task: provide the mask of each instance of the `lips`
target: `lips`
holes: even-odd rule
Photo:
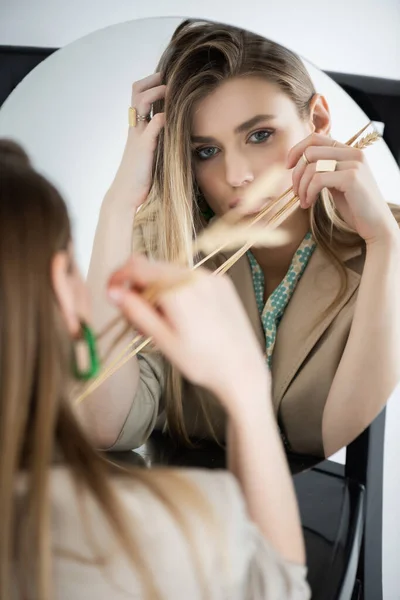
[[[242,201],[241,199],[233,199],[229,204],[229,209],[233,209],[237,207]]]

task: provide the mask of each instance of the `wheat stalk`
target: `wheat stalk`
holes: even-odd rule
[[[268,221],[263,229],[250,234],[251,227],[261,220],[284,198],[294,190],[291,186],[282,194],[267,205],[244,227],[240,223],[240,215],[233,215],[223,221],[223,226],[219,225],[215,227],[216,234],[214,241],[208,233],[201,234],[203,239],[194,245],[194,251],[198,252],[202,246],[209,249],[214,246],[210,253],[195,265],[193,269],[197,269],[214,255],[230,245],[231,241],[226,235],[237,227],[239,231],[235,236],[235,245],[248,233],[248,238],[242,246],[217,269],[212,273],[216,275],[225,274],[254,244],[254,239],[258,239],[259,243],[274,240],[271,228],[276,227],[298,206],[299,198],[294,196],[272,217]],[[151,342],[151,337],[143,340],[143,336],[137,335],[99,376],[85,388],[81,394],[75,399],[75,404],[79,404],[105,381]],[[263,178],[263,184],[257,183],[257,193],[249,194],[249,205],[253,206],[257,199],[270,195],[271,189],[277,184],[278,172],[274,171],[269,182],[267,174]],[[366,135],[357,142],[356,141],[360,136],[371,125],[371,121],[345,143],[359,149],[364,149],[379,140],[381,136],[375,131]],[[166,285],[159,282],[146,290],[144,294],[147,300],[154,304],[161,293],[171,289],[171,285]],[[102,337],[123,319],[118,317],[111,321],[97,337]],[[191,281],[193,273],[189,275],[173,285],[174,289]],[[276,236],[276,243],[282,242],[283,236]],[[142,340],[133,350],[130,349]]]
[[[363,149],[373,144],[380,139],[381,135],[377,132],[375,131],[371,133],[370,133],[365,136],[358,142],[353,145],[354,148]]]

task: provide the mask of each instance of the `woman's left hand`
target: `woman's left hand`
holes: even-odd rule
[[[364,239],[367,244],[378,241],[384,241],[394,235],[399,235],[398,226],[372,175],[362,150],[340,143],[325,135],[313,133],[292,148],[288,157],[287,166],[290,170],[293,166],[293,191],[299,196],[301,208],[307,209],[312,206],[317,200],[319,194],[323,188],[328,188],[333,198],[336,207],[342,219]],[[332,172],[316,172],[316,164],[318,160],[337,160],[336,170]],[[304,159],[304,154],[309,164]]]

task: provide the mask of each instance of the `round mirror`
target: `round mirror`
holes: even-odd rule
[[[0,135],[13,138],[25,147],[37,168],[52,180],[66,198],[73,220],[78,260],[84,272],[88,270],[96,228],[103,199],[116,173],[125,145],[132,84],[155,72],[161,56],[182,19],[163,18],[127,22],[98,31],[58,50],[26,77],[5,102],[0,113]],[[301,256],[297,261],[282,259],[278,249],[273,249],[271,261],[266,254],[242,257],[231,274],[261,344],[265,346],[272,373],[274,404],[288,450],[304,465],[308,464],[304,456],[310,456],[311,464],[338,450],[333,443],[326,444],[325,406],[334,382],[342,390],[344,382],[336,378],[349,335],[365,261],[362,244],[345,252],[345,258],[340,259],[342,271],[347,277],[345,289],[341,289],[334,258],[309,236],[307,231],[292,248],[292,257]],[[216,190],[230,188],[234,190],[257,177],[259,161],[287,153],[292,145],[304,139],[291,129],[296,115],[294,99],[301,96],[297,89],[290,95],[287,91],[298,77],[299,87],[305,82],[324,98],[314,105],[316,128],[343,144],[368,123],[368,118],[349,96],[325,74],[305,60],[293,63],[287,87],[260,75],[260,64],[268,65],[267,56],[261,54],[255,58],[257,77],[247,73],[245,81],[224,82],[198,100],[198,110],[193,121],[196,155],[202,162],[195,170],[195,178],[208,207],[215,214],[219,196]],[[393,203],[392,190],[400,187],[400,173],[392,155],[382,140],[364,149],[367,164],[385,201]],[[280,60],[288,67],[291,54],[267,39],[264,48]],[[182,85],[208,67],[201,52],[193,64],[193,73],[182,74]],[[273,110],[277,122],[274,126],[259,117]],[[362,429],[349,428],[353,433],[345,441],[346,446]],[[241,150],[251,138],[252,150],[246,154]],[[272,350],[268,328],[272,322]],[[354,383],[354,399],[360,391]],[[210,54],[210,62],[220,58]],[[244,119],[237,119],[241,109]]]

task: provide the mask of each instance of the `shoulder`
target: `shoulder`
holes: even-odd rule
[[[277,553],[252,521],[247,509],[241,489],[235,477],[230,472],[217,470],[213,472],[200,470],[186,470],[185,475],[204,495],[213,505],[220,523],[225,525],[223,533],[225,546],[229,550],[228,555],[232,576],[230,582],[232,590],[243,589],[243,596],[237,597],[249,597],[259,600],[266,598],[285,598],[289,600],[305,600],[310,598],[310,590],[307,581],[307,568],[303,565],[288,563]]]
[[[213,505],[220,523],[224,525],[223,536],[225,547],[228,551],[227,557],[229,561],[231,577],[226,580],[230,582],[231,597],[250,597],[255,600],[284,598],[288,600],[306,600],[310,598],[310,591],[307,581],[307,568],[303,565],[288,563],[278,554],[253,522],[247,510],[244,498],[237,480],[231,473],[224,471],[217,471],[187,470],[185,476],[195,484]]]
[[[158,489],[165,489],[171,499],[179,504],[182,513],[191,518],[207,519],[207,515],[211,517],[213,521],[221,524],[228,523],[238,523],[247,518],[246,508],[241,491],[235,478],[226,470],[154,468],[149,474],[146,481],[137,481],[126,478],[115,478],[115,484],[119,494],[127,502],[141,503],[148,509],[165,514],[164,504],[159,495],[153,492]]]
[[[146,471],[146,477],[135,477],[135,471],[132,471],[132,475],[124,473],[121,477],[118,473],[110,476],[112,485],[117,496],[129,510],[137,510],[139,506],[153,510],[157,504],[163,504],[161,499],[162,495],[156,492],[165,487],[171,497],[177,497],[181,494],[186,495],[190,507],[190,499],[197,497],[202,498],[211,505],[219,513],[226,512],[227,507],[230,512],[245,513],[245,505],[238,485],[234,477],[227,471],[218,470],[212,471],[205,469],[187,469],[155,468],[150,471]],[[85,493],[79,494],[78,489],[68,468],[61,466],[52,469],[50,476],[50,492],[52,503],[62,509],[67,509],[65,514],[74,513],[82,497],[85,503],[89,494]],[[24,485],[20,485],[18,489],[23,489]],[[190,496],[184,493],[190,491]]]
[[[207,496],[208,482],[213,491],[218,485],[212,485],[218,477],[207,477],[207,473],[193,476],[167,469],[158,479],[156,469],[142,477],[145,471],[140,469],[137,475],[113,476],[111,480],[115,494],[114,510],[124,511],[119,513],[125,520],[127,531],[131,532],[132,538],[142,557],[150,565],[157,586],[164,591],[166,598],[187,597],[200,600],[197,575],[192,553],[188,551],[188,538],[198,554],[208,580],[215,589],[219,579],[217,566],[220,562],[216,545],[211,542],[204,516],[200,511],[197,519],[185,518],[194,516],[192,511],[185,510],[185,504],[189,504],[190,497],[185,496],[187,482],[194,491],[196,496],[202,489]],[[140,581],[133,570],[130,562],[118,543],[106,515],[95,500],[83,490],[79,494],[68,469],[53,469],[51,476],[52,535],[54,546],[60,549],[62,554],[56,557],[56,584],[62,600],[72,597],[83,600],[88,592],[101,600],[108,598],[140,597]],[[106,570],[100,568],[99,560],[108,565]],[[221,494],[211,492],[213,499]],[[222,501],[218,504],[222,516]]]
[[[208,498],[212,496],[214,500],[218,501],[224,499],[228,496],[241,499],[240,489],[234,476],[229,471],[217,469],[213,470],[205,469],[175,469],[172,471],[182,477],[184,477],[194,485],[198,487],[201,492],[207,494]]]
[[[166,598],[181,597],[197,598],[199,593],[192,553],[188,553],[187,538],[188,533],[212,590],[224,590],[225,596],[231,598],[251,597],[255,600],[284,597],[288,600],[304,600],[309,598],[305,567],[287,564],[272,548],[249,519],[239,486],[232,475],[225,471],[162,469],[147,473],[150,477],[114,477],[113,482],[118,499],[126,510],[127,527],[131,527],[143,555],[149,558],[157,583],[164,589]],[[63,576],[57,583],[65,597],[83,598],[88,588],[99,591],[98,598],[120,597],[113,586],[118,580],[118,586],[131,592],[138,590],[138,581],[124,555],[119,551],[104,515],[98,505],[83,494],[84,513],[72,478],[66,468],[53,469],[50,488],[52,497],[53,535],[55,546],[78,558],[74,560],[60,559],[59,572]],[[88,561],[93,562],[93,549],[113,559],[115,580],[107,578],[101,569],[88,569]],[[202,510],[200,502],[198,508],[190,507],[200,497],[211,507],[217,527],[213,537],[207,524],[207,513]],[[171,510],[171,503],[157,496],[157,471],[161,473],[167,498],[174,499],[175,510]],[[86,583],[84,588],[79,583],[83,577]],[[178,511],[184,520],[176,517]]]

